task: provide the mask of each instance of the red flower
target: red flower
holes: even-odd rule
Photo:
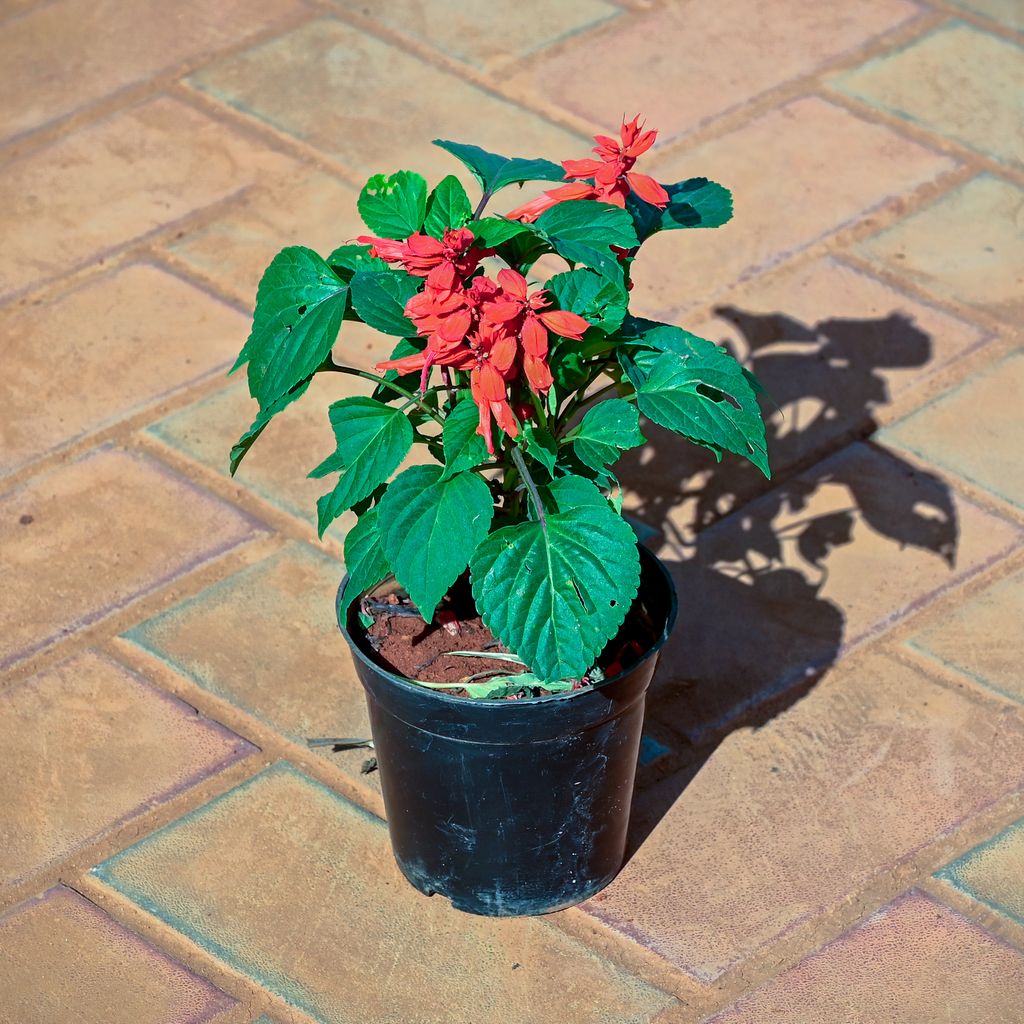
[[[405,242],[369,236],[358,236],[357,242],[371,245],[370,256],[401,265],[412,275],[426,278],[429,285],[438,288],[452,289],[459,280],[471,275],[483,257],[493,251],[474,247],[475,236],[468,228],[445,230],[443,239],[439,240],[422,233],[412,234]]]
[[[668,193],[654,178],[632,171],[637,157],[651,148],[658,133],[654,130],[643,132],[638,115],[630,122],[624,122],[620,130],[620,142],[606,136],[595,136],[597,159],[567,160],[562,163],[566,179],[586,179],[552,190],[508,213],[506,217],[531,222],[547,209],[561,202],[576,199],[593,199],[624,207],[627,196],[633,192],[647,202],[660,208],[665,207],[669,200]]]
[[[502,291],[482,304],[481,312],[482,321],[503,325],[508,332],[521,340],[523,353],[523,368],[531,388],[538,395],[546,394],[553,382],[547,362],[549,347],[549,332],[578,341],[590,325],[583,317],[567,311],[545,309],[550,303],[547,291],[539,290],[528,296],[526,278],[512,269],[502,269],[497,276]]]

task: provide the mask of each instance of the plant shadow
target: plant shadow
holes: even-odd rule
[[[867,581],[900,571],[898,549],[921,549],[953,566],[959,529],[952,497],[944,482],[867,441],[876,428],[873,412],[890,399],[887,371],[924,367],[932,356],[932,338],[901,313],[873,319],[827,319],[808,325],[781,313],[759,314],[724,305],[714,312],[736,332],[730,347],[760,379],[778,408],[768,419],[768,448],[776,478],[768,483],[750,463],[730,457],[717,464],[710,454],[651,424],[643,425],[649,444],[627,453],[616,469],[628,497],[625,511],[660,539],[659,553],[674,578],[679,597],[679,620],[651,687],[627,857],[632,856],[722,742],[735,729],[760,727],[804,697],[823,678],[842,650],[859,640],[862,621],[851,627],[847,610],[825,593],[831,565],[842,560],[847,577],[864,544],[851,548],[861,529],[889,541],[882,553],[876,544],[853,567]],[[879,615],[885,618],[885,597],[879,596]]]

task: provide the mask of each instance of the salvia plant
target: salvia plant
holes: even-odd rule
[[[343,542],[348,579],[343,606],[393,574],[428,623],[448,590],[468,568],[474,601],[486,626],[545,684],[583,678],[622,623],[638,591],[640,566],[635,533],[620,514],[621,496],[611,468],[624,451],[643,444],[640,415],[721,456],[733,452],[769,473],[757,382],[726,350],[679,327],[629,315],[632,262],[644,241],[662,230],[720,227],[733,215],[730,191],[703,177],[664,185],[632,168],[657,137],[636,118],[622,125],[619,139],[597,135],[593,158],[555,162],[500,156],[471,145],[435,140],[468,169],[482,193],[474,206],[458,177],[446,176],[431,192],[422,176],[407,170],[371,177],[358,197],[358,211],[370,232],[322,257],[301,245],[285,248],[272,260],[259,285],[252,329],[233,370],[248,363],[248,384],[260,412],[230,453],[231,473],[273,417],[305,393],[314,374],[339,372],[364,378],[375,387],[364,397],[345,397],[328,408],[337,447],[309,475],[334,481],[317,503],[320,536],[347,509],[359,518]],[[335,351],[344,352],[345,321],[361,322],[397,340],[391,358],[377,365],[377,374],[335,361]],[[495,196],[512,184],[569,180],[503,215],[485,212]],[[536,260],[550,253],[566,267],[539,283],[528,279]],[[416,464],[394,475],[415,445],[422,445],[437,464]]]

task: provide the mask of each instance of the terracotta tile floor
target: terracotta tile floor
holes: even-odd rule
[[[166,4],[143,0],[7,0],[0,16],[0,667],[0,1024],[371,1024],[541,1022],[1019,1024],[1024,993],[1024,629],[1024,503],[1021,491],[1024,51],[1019,0],[722,0],[406,0],[381,6],[338,0]],[[635,305],[731,346],[769,385],[779,405],[768,429],[778,475],[769,485],[736,461],[718,466],[659,430],[621,465],[629,509],[647,528],[680,587],[681,626],[650,695],[628,864],[610,888],[583,906],[532,922],[472,919],[405,886],[387,853],[377,778],[361,774],[362,753],[310,754],[305,735],[366,729],[365,710],[346,649],[327,621],[349,516],[319,545],[301,465],[318,463],[332,446],[328,423],[313,403],[282,418],[278,450],[258,447],[235,481],[224,473],[228,445],[249,421],[247,398],[224,374],[243,338],[259,269],[286,243],[327,247],[357,232],[353,197],[367,174],[411,165],[436,176],[461,169],[428,143],[436,134],[552,160],[586,154],[588,136],[641,108],[664,130],[650,167],[666,181],[707,174],[735,189],[736,220],[716,233],[659,236],[637,262]],[[389,346],[368,333],[349,334],[349,359],[368,366]]]

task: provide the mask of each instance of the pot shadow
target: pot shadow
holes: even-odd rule
[[[679,619],[651,686],[627,855],[632,856],[726,736],[737,728],[759,728],[807,694],[827,672],[845,646],[855,643],[844,608],[824,594],[833,553],[852,543],[859,529],[880,534],[902,549],[924,549],[953,566],[959,531],[950,491],[940,479],[871,444],[874,410],[889,400],[888,372],[926,366],[932,354],[931,338],[902,313],[874,319],[827,319],[808,325],[780,313],[764,315],[722,306],[714,312],[734,328],[735,338],[723,342],[753,370],[779,408],[767,418],[768,448],[775,476],[769,483],[751,463],[729,456],[720,464],[707,452],[651,424],[643,424],[649,444],[626,454],[616,469],[628,497],[626,511],[661,539],[660,555],[674,578],[679,598]],[[899,553],[883,564],[866,559],[864,573],[899,573]]]

